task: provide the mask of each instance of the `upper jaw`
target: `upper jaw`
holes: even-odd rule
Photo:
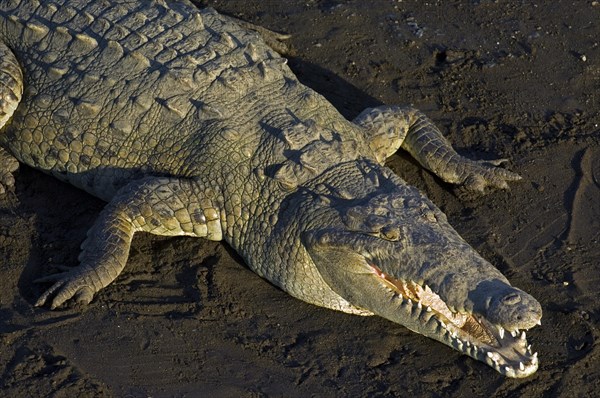
[[[373,265],[367,264],[378,282],[385,291],[381,295],[386,296],[383,301],[389,303],[394,309],[379,314],[389,319],[405,325],[411,330],[437,340],[461,352],[487,364],[505,376],[517,378],[526,377],[534,373],[538,367],[538,356],[533,351],[527,341],[525,329],[505,329],[502,325],[492,323],[482,315],[465,311],[450,310],[442,298],[427,285],[420,285],[411,281],[403,281],[390,277]],[[535,325],[539,324],[541,313],[532,317]]]
[[[305,234],[305,244],[317,268],[330,287],[342,297],[354,305],[401,324],[414,331],[437,340],[461,352],[487,364],[508,377],[526,377],[535,372],[538,366],[537,353],[533,353],[527,341],[524,331],[538,324],[541,317],[541,308],[535,299],[510,285],[504,280],[486,279],[485,271],[471,289],[472,294],[457,287],[457,293],[452,295],[453,283],[444,285],[437,280],[411,277],[412,272],[402,276],[397,274],[405,269],[400,250],[394,252],[380,239],[351,232],[327,230]],[[515,303],[514,294],[522,299]],[[477,273],[478,268],[474,267],[471,273]],[[518,304],[514,308],[509,304]],[[465,302],[458,302],[461,297]]]

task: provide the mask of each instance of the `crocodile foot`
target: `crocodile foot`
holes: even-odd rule
[[[15,158],[2,148],[0,148],[0,195],[4,194],[10,189],[14,187],[15,180],[13,174],[19,168],[19,164],[16,158]]]
[[[484,192],[486,187],[504,189],[509,189],[508,182],[521,180],[522,176],[503,168],[497,167],[508,161],[507,159],[485,160],[480,160],[476,161],[464,158],[462,158],[459,167],[461,169],[459,172],[463,177],[462,187],[470,191]]]
[[[72,298],[78,303],[83,304],[89,304],[92,300],[95,293],[98,290],[91,279],[77,267],[76,268],[60,267],[66,271],[36,279],[34,283],[40,283],[55,282],[52,286],[43,293],[35,303],[36,308],[42,306],[49,302],[52,310],[56,308],[68,300]]]

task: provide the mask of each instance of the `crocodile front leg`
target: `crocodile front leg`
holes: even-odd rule
[[[367,108],[353,122],[366,129],[371,147],[376,156],[377,160],[381,164],[401,147],[411,154],[421,165],[434,173],[445,182],[462,185],[471,190],[482,191],[487,187],[491,187],[504,189],[508,188],[507,181],[516,181],[522,179],[519,175],[502,168],[496,167],[507,160],[503,159],[488,161],[475,161],[461,156],[453,149],[451,144],[429,118],[421,112],[412,107],[383,106],[375,108]]]
[[[97,221],[88,232],[88,236],[82,245],[82,251],[79,257],[80,265],[65,272],[40,278],[36,282],[55,282],[38,300],[35,305],[40,307],[49,301],[52,309],[73,298],[78,302],[88,304],[92,299],[94,294],[114,281],[124,268],[128,257],[133,234],[139,231],[168,236],[186,235],[218,240],[222,240],[221,213],[222,207],[213,191],[204,187],[194,180],[150,177],[131,183],[121,189],[101,213]]]
[[[21,100],[23,91],[23,77],[21,69],[13,53],[5,44],[0,42],[0,132],[5,124],[9,121]],[[5,193],[7,189],[14,185],[14,179],[13,174],[18,168],[18,161],[10,154],[5,149],[0,147],[0,194]]]

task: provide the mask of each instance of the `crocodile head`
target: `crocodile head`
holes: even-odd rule
[[[430,201],[417,190],[407,185],[398,176],[365,194],[364,186],[342,195],[326,195],[316,218],[301,237],[313,263],[329,287],[351,304],[403,325],[411,330],[439,341],[490,366],[508,377],[525,377],[537,371],[538,359],[527,341],[525,331],[539,324],[542,312],[540,304],[530,295],[512,286],[494,266],[480,256],[448,223],[445,215]]]

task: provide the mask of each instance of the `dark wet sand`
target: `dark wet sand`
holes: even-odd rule
[[[537,6],[493,1],[447,2],[388,1],[220,1],[202,2],[230,14],[275,30],[291,33],[296,55],[289,62],[302,81],[327,97],[346,117],[354,117],[365,107],[380,104],[412,104],[428,113],[443,129],[461,152],[477,158],[509,157],[509,167],[525,177],[508,191],[477,198],[454,189],[421,169],[403,153],[393,157],[389,165],[412,184],[416,185],[444,210],[457,230],[517,286],[534,295],[544,306],[543,325],[527,333],[540,357],[540,370],[524,380],[506,379],[485,365],[382,319],[341,314],[299,302],[258,277],[225,245],[196,239],[172,239],[136,234],[127,270],[86,308],[54,311],[32,307],[42,289],[31,280],[54,271],[55,264],[76,264],[79,245],[104,203],[27,167],[20,168],[15,192],[0,200],[0,280],[0,396],[224,397],[303,396],[537,396],[554,397],[593,396],[600,393],[600,353],[596,341],[600,336],[600,6],[597,1],[560,1]]]

